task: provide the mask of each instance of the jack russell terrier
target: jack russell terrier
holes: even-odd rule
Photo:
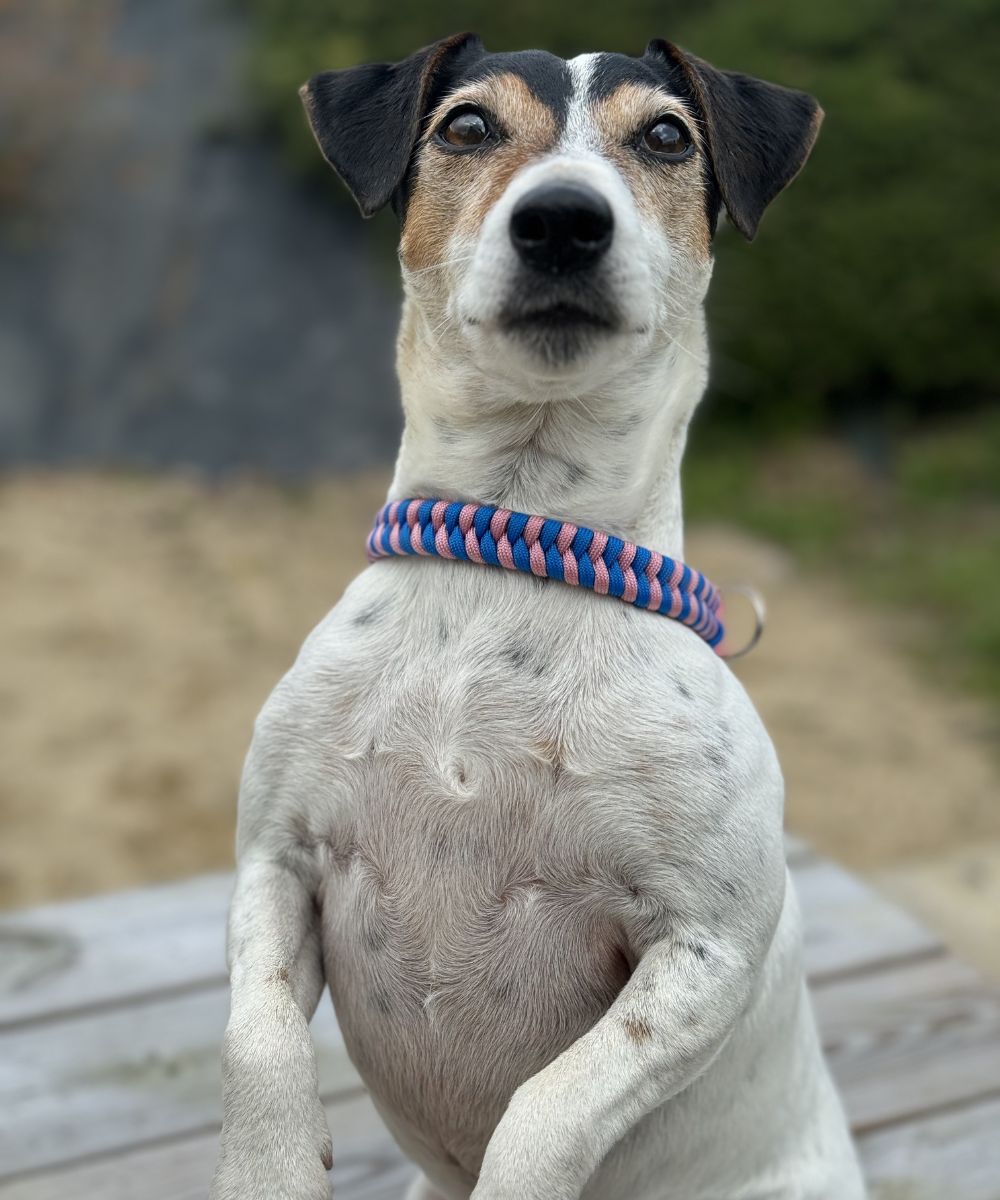
[[[663,562],[684,593],[682,550],[680,466],[689,421],[706,385],[705,296],[719,211],[751,239],[766,206],[804,166],[823,114],[811,96],[716,68],[660,39],[639,58],[597,52],[566,61],[542,52],[488,54],[475,36],[461,34],[400,61],[319,74],[301,93],[319,146],[368,217],[390,203],[399,217],[405,297],[397,353],[406,423],[389,498],[446,498],[387,506],[369,549],[424,555],[371,564],[314,632],[260,714],[243,776],[229,945],[233,1001],[223,1049],[225,1115],[214,1200],[325,1200],[332,1154],[308,1023],[328,983],[347,1048],[386,1126],[421,1170],[410,1200],[861,1200],[865,1190],[840,1103],[825,1065],[804,983],[800,918],[782,854],[783,781],[770,740],[740,684],[693,620],[662,620],[696,604],[664,598]],[[521,567],[505,572],[446,557]]]

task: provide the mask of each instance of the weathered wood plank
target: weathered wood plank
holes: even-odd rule
[[[900,1126],[871,1133],[861,1138],[860,1148],[866,1174],[875,1186],[872,1200],[996,1200],[1000,1200],[1000,1098],[971,1107],[964,1107]]]
[[[232,887],[231,874],[202,876],[174,884],[99,897],[71,903],[0,915],[0,1028],[15,1021],[44,1018],[138,997],[224,979],[225,918]]]
[[[204,1200],[216,1155],[218,1135],[214,1132],[134,1150],[120,1156],[63,1168],[0,1185],[0,1200],[136,1200]],[[336,1160],[332,1176],[337,1200],[401,1200],[407,1183],[416,1171],[403,1157],[382,1124],[366,1094],[354,1092],[326,1106],[335,1143]]]
[[[805,930],[805,963],[810,980],[814,983],[848,972],[857,972],[877,965],[886,965],[944,951],[940,939],[904,912],[875,893],[863,883],[829,861],[814,859],[791,871],[804,916]]]
[[[1,916],[0,921],[0,1028],[18,1022],[45,1020],[104,1006],[118,1005],[164,993],[212,986],[224,980],[224,927],[232,880],[230,875],[213,875],[175,884]],[[834,865],[814,859],[803,843],[789,838],[789,856],[807,920],[807,968],[815,978],[864,967],[875,961],[893,961],[931,951],[940,944],[926,930]]]
[[[973,970],[951,957],[904,965],[895,969],[830,984],[814,990],[814,1002],[828,1058],[856,1128],[864,1130],[1000,1091],[1000,992],[989,989]]]
[[[965,1107],[861,1136],[860,1151],[875,1200],[1000,1200],[1000,1099]],[[144,1200],[203,1200],[215,1157],[218,1136],[213,1133],[132,1151],[119,1157],[62,1169],[0,1185],[0,1200],[131,1200],[140,1194]],[[355,1094],[328,1108],[337,1161],[333,1173],[336,1200],[400,1200],[413,1170],[385,1131],[366,1096]]]
[[[226,992],[219,988],[41,1025],[12,1029],[0,1038],[0,1177],[125,1148],[150,1140],[183,1135],[217,1124],[221,1117],[219,1048],[228,1010]],[[329,999],[324,997],[313,1024],[324,1095],[331,1096],[360,1086],[348,1059]]]

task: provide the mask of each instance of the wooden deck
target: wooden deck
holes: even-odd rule
[[[218,1050],[227,1012],[222,929],[232,879],[213,875],[188,882],[0,917],[0,1200],[204,1200],[214,1160],[220,1112]],[[807,919],[807,962],[828,1055],[846,1101],[873,1189],[880,1200],[1000,1200],[1000,996],[945,950],[936,937],[846,873],[793,842],[788,853]],[[411,1171],[383,1130],[346,1056],[329,1001],[324,999],[313,1025],[337,1158],[334,1177],[337,1200],[399,1200]]]

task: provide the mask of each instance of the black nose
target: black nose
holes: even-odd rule
[[[510,235],[512,243],[524,263],[537,270],[557,274],[579,271],[595,265],[611,244],[614,224],[611,208],[602,195],[586,185],[563,183],[541,185],[528,193],[518,201],[511,216]]]

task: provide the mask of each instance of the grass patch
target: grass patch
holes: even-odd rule
[[[686,473],[686,507],[691,518],[733,521],[788,548],[805,567],[841,575],[848,589],[899,614],[900,638],[922,659],[934,680],[958,685],[985,697],[1000,717],[1000,413],[985,413],[944,428],[899,435],[887,444],[875,470],[844,444],[812,438],[762,450],[726,441],[701,443],[695,438]]]

